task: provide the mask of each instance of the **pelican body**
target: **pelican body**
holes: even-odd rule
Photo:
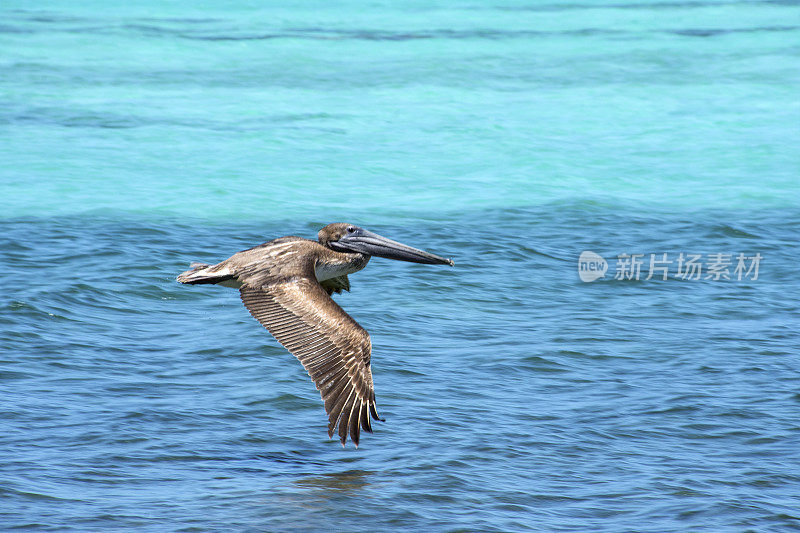
[[[292,236],[279,238],[240,252],[215,265],[193,263],[190,270],[179,275],[176,281],[186,284],[213,284],[239,289],[241,298],[248,311],[291,353],[301,362],[319,390],[328,416],[328,433],[331,438],[337,428],[341,444],[345,445],[348,433],[353,443],[358,447],[361,429],[372,433],[371,419],[382,420],[377,413],[371,369],[371,341],[368,333],[331,298],[332,294],[350,290],[348,275],[363,269],[373,256],[420,263],[453,265],[453,261],[391,240],[351,224],[335,223],[323,227],[318,234],[318,241]]]

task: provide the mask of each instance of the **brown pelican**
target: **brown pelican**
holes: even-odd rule
[[[187,284],[215,284],[239,289],[242,301],[251,314],[290,352],[301,362],[319,390],[329,419],[328,433],[331,438],[336,427],[343,447],[348,434],[357,448],[361,429],[372,433],[370,417],[383,421],[377,414],[370,362],[371,358],[371,341],[368,333],[331,298],[332,293],[351,289],[347,275],[364,269],[371,256],[375,256],[418,263],[454,265],[453,261],[391,240],[351,224],[333,222],[318,232],[318,242],[293,236],[279,238],[240,252],[215,265],[193,263],[190,270],[178,275],[177,281]]]

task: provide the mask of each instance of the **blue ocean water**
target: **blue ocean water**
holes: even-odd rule
[[[0,5],[0,353],[0,528],[5,530],[278,531],[775,531],[800,529],[800,363],[798,249],[800,230],[800,7],[796,1],[559,1],[282,3],[108,2],[5,2]],[[231,289],[179,286],[173,279],[193,261],[213,262],[276,236],[311,236],[333,220],[351,222],[398,240],[456,259],[454,269],[374,259],[337,301],[371,333],[377,405],[385,418],[356,450],[329,439],[320,397],[300,365],[252,319]],[[716,253],[730,254],[729,279],[685,279],[676,272],[679,255],[700,254],[706,267]],[[606,276],[589,284],[578,277],[578,257],[589,249],[608,261]],[[614,279],[623,255],[643,254],[640,279]],[[673,260],[668,279],[646,279],[651,254]],[[735,276],[737,254],[761,257],[758,275]]]

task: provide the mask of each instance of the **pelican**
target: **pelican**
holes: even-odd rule
[[[345,445],[348,432],[353,443],[358,448],[361,428],[372,434],[371,418],[383,421],[377,413],[371,368],[371,343],[369,334],[330,297],[350,289],[348,275],[363,269],[372,256],[426,264],[445,264],[453,266],[453,261],[391,240],[352,224],[332,223],[318,231],[318,242],[295,236],[282,237],[240,252],[215,265],[193,263],[188,270],[178,276],[176,281],[186,284],[213,284],[239,289],[244,306],[284,347],[300,361],[319,390],[328,418],[328,437],[332,437],[337,427],[341,445]]]

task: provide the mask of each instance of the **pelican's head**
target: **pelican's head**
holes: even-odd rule
[[[350,253],[359,253],[370,256],[374,256],[411,262],[429,264],[446,264],[453,266],[454,262],[450,259],[438,256],[391,240],[354,225],[345,223],[332,223],[321,229],[318,234],[319,243],[335,251]]]

